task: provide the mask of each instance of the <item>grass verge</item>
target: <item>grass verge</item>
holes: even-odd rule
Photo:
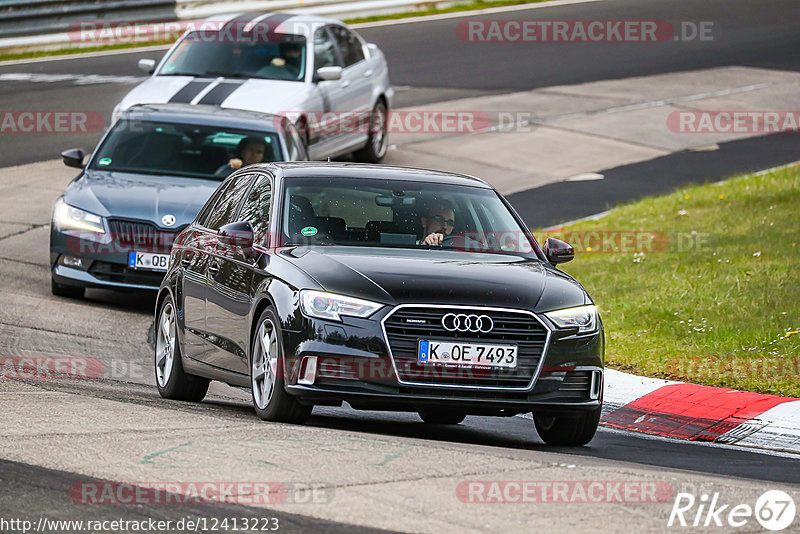
[[[650,198],[616,208],[602,219],[578,223],[546,235],[571,241],[579,255],[563,269],[580,280],[596,301],[605,325],[608,367],[644,375],[800,398],[800,235],[797,215],[800,204],[800,165],[760,175],[742,175],[721,183],[683,188],[665,196]]]
[[[549,0],[477,0],[472,2],[441,8],[435,8],[392,14],[346,19],[346,24],[353,24],[418,17],[430,15],[449,13],[515,5],[520,5],[545,2]],[[68,55],[101,51],[106,51],[172,44],[175,39],[145,42],[139,43],[124,43],[91,47],[70,47],[54,50],[25,51],[19,52],[0,54],[0,62],[25,59]]]

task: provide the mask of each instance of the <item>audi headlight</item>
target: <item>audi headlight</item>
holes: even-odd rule
[[[340,321],[342,315],[364,318],[368,317],[380,309],[384,305],[360,299],[314,290],[303,290],[300,294],[301,309],[305,316]]]
[[[578,333],[590,333],[598,329],[598,323],[596,306],[592,305],[586,305],[549,312],[545,314],[548,318],[560,328],[571,328],[578,327]]]
[[[54,227],[60,231],[78,231],[91,232],[103,234],[105,230],[102,217],[98,215],[74,207],[59,199],[56,203],[54,208],[53,221]]]

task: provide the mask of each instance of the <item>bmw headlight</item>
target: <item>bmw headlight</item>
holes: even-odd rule
[[[77,231],[90,232],[104,234],[105,230],[102,217],[98,215],[74,207],[59,199],[56,203],[54,208],[53,221],[54,227],[60,231]]]
[[[593,305],[582,306],[553,311],[544,314],[560,328],[572,328],[577,327],[579,334],[594,332],[598,327],[597,308]]]
[[[384,305],[361,299],[313,290],[301,290],[300,295],[301,310],[305,316],[340,321],[342,315],[364,318],[368,317],[380,309]]]

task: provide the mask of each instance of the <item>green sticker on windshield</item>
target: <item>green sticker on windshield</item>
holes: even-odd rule
[[[98,165],[105,166],[109,165],[112,163],[112,159],[110,158],[103,158],[98,161]]]
[[[301,234],[304,236],[309,237],[316,235],[319,231],[314,227],[309,227],[306,227],[301,230]]]

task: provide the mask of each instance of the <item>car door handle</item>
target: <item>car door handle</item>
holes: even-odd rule
[[[346,80],[342,82],[341,87],[343,88],[348,88],[351,82],[348,80]]]
[[[369,77],[372,76],[373,72],[371,69],[369,70],[367,70],[364,74],[365,77]]]

